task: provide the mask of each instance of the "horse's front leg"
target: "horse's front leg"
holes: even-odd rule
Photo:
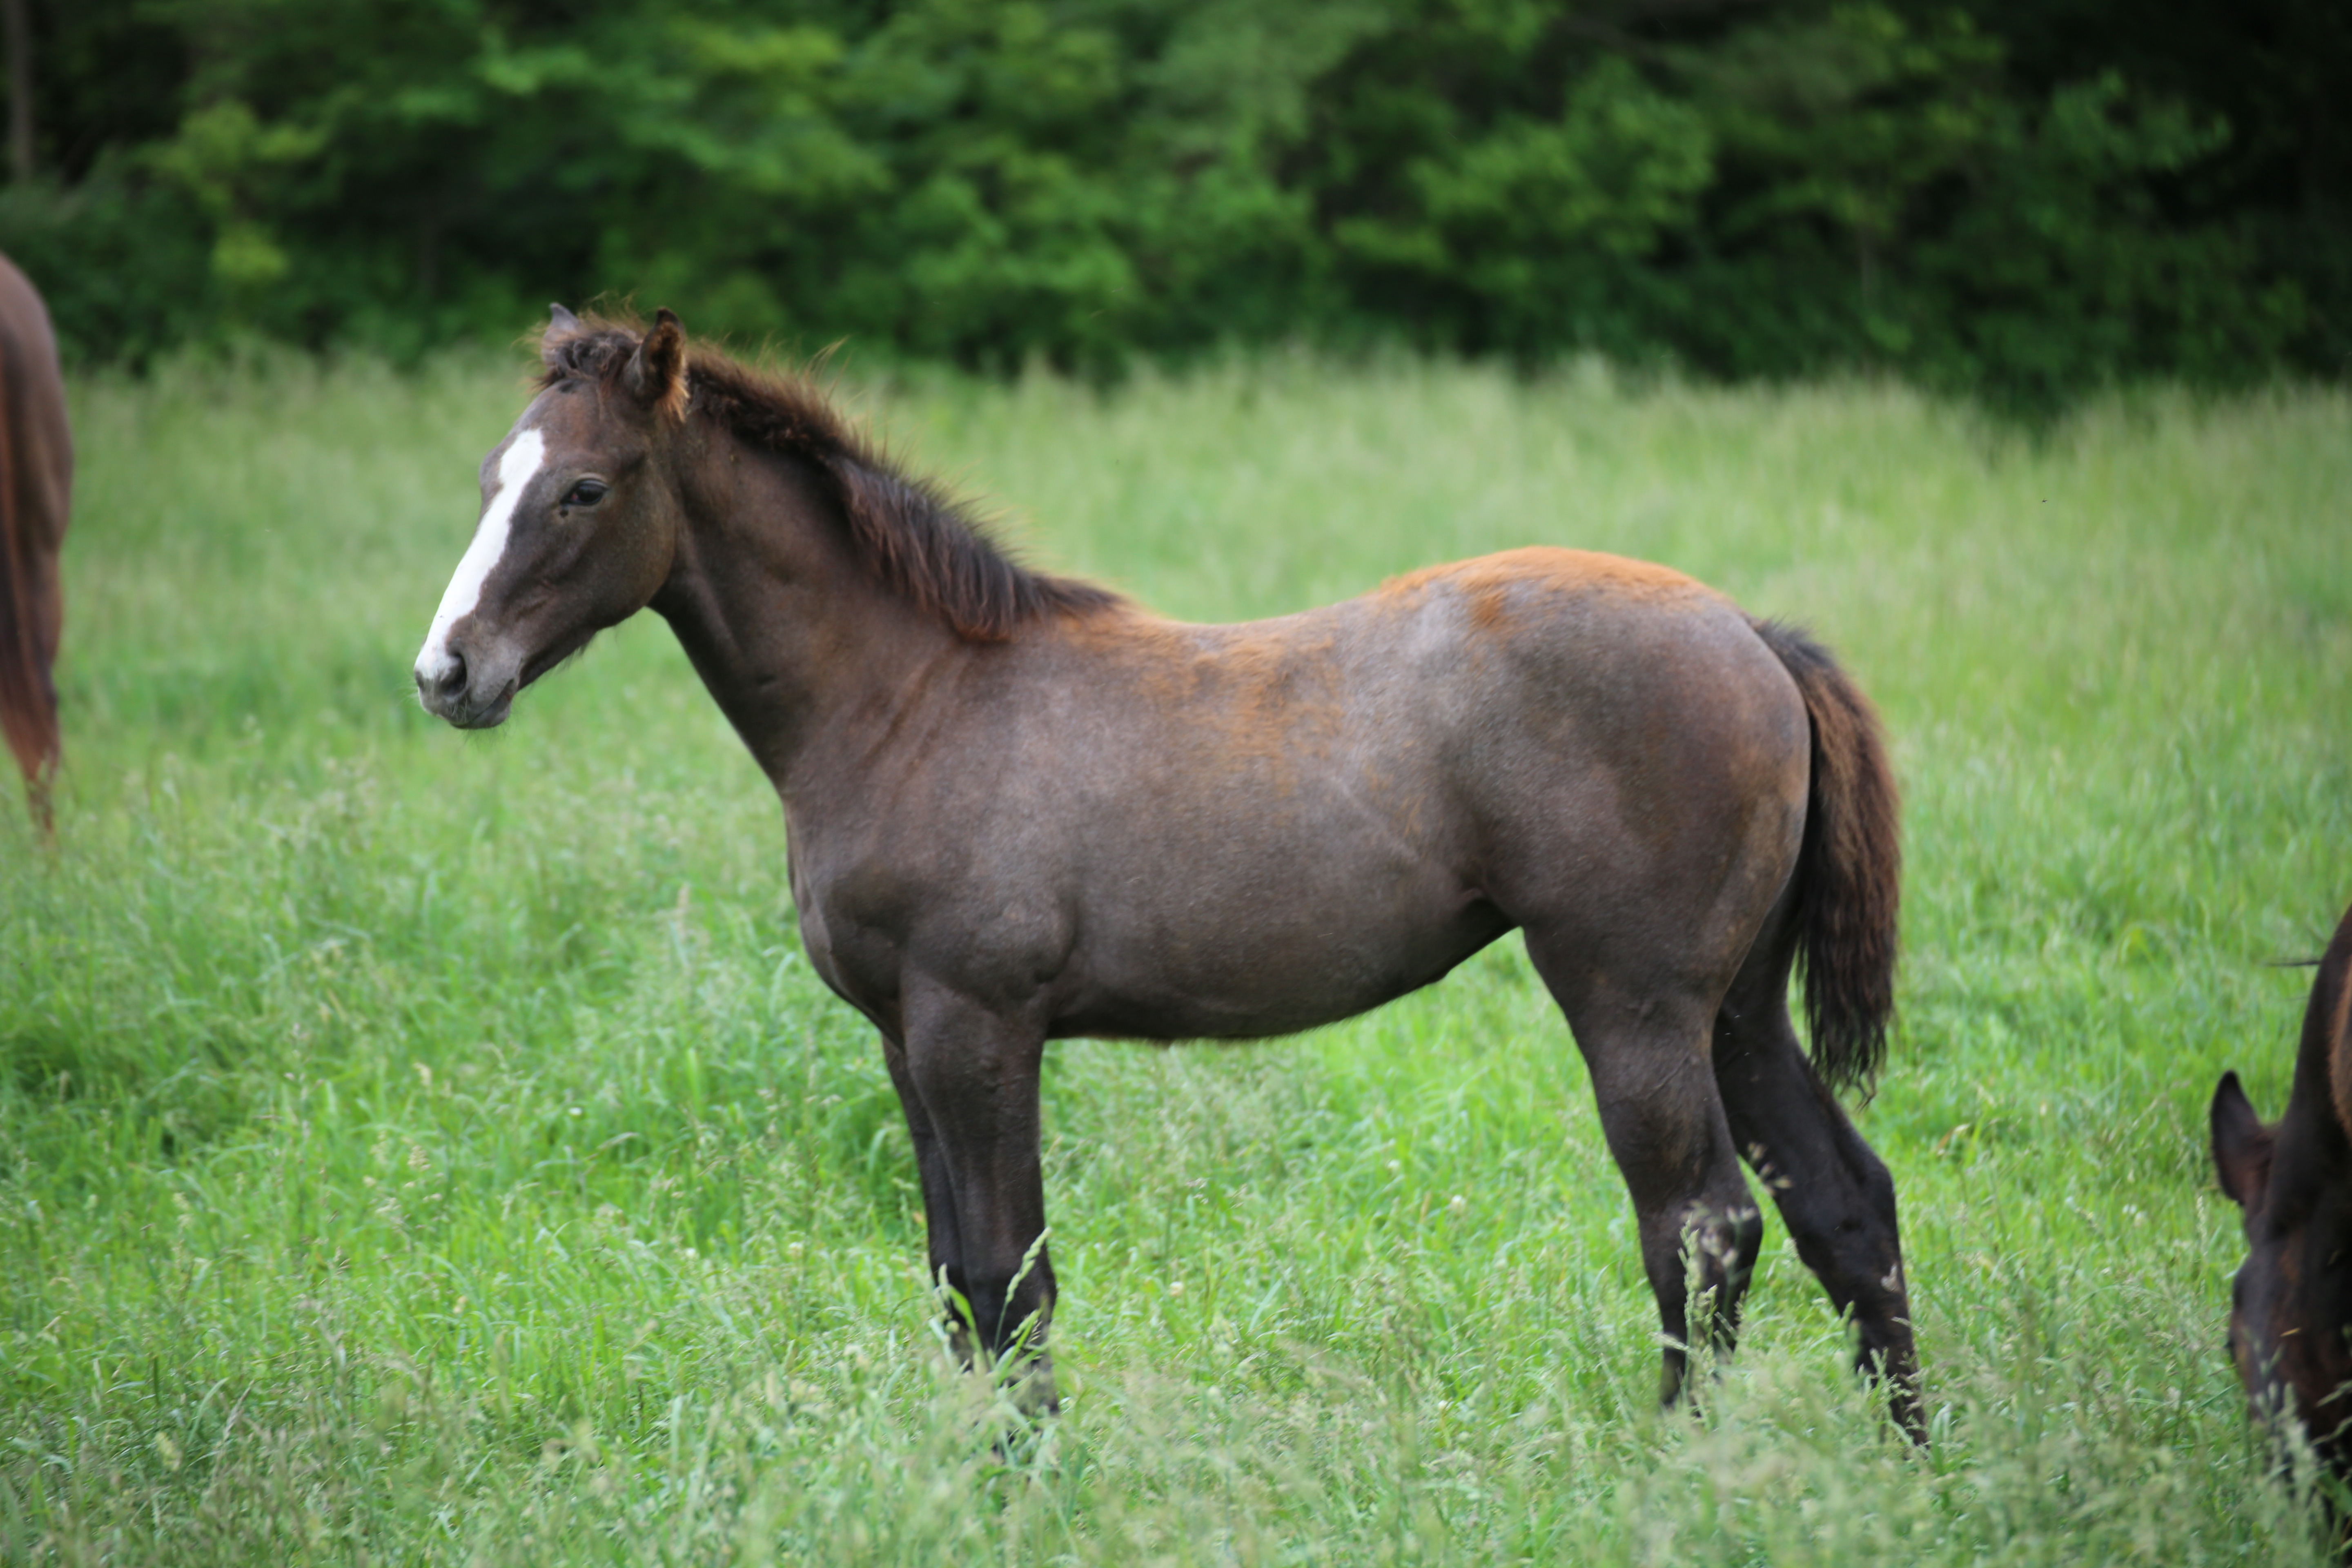
[[[931,1260],[961,1299],[959,1350],[996,1363],[1011,1355],[1024,1363],[1013,1386],[1015,1402],[1029,1414],[1049,1413],[1059,1407],[1046,1342],[1055,1284],[1044,1241],[1045,1225],[1041,1166],[1039,1091],[1044,1031],[1027,1019],[1009,1017],[944,989],[908,987],[903,1070],[893,1068],[911,1125],[928,1121],[929,1148],[919,1130],[916,1142],[931,1226]]]
[[[944,1286],[964,1294],[966,1288],[959,1224],[946,1155],[916,1085],[902,1041],[885,1035],[885,1060],[908,1126],[924,1203],[930,1283],[935,1290]],[[969,1327],[958,1313],[950,1311],[947,1323],[950,1350],[961,1365],[969,1370],[973,1362]]]

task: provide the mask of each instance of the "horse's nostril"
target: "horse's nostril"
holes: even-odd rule
[[[421,695],[432,699],[446,701],[461,694],[467,687],[467,667],[463,655],[453,649],[446,651],[441,660],[428,672],[422,665],[413,672]]]

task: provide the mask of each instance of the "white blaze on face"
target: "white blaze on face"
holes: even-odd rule
[[[415,667],[419,680],[436,680],[454,661],[446,643],[451,626],[475,609],[484,584],[506,550],[512,515],[530,480],[542,463],[545,445],[541,433],[534,427],[517,434],[500,458],[497,472],[497,484],[469,546],[458,564],[436,612]]]

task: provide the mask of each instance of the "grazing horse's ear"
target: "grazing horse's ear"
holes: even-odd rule
[[[2273,1136],[2261,1122],[2233,1070],[2228,1072],[2221,1079],[2210,1109],[2212,1150],[2220,1184],[2226,1195],[2243,1207],[2261,1193],[2268,1179]]]
[[[2310,1000],[2306,1029],[2315,1027],[2323,1032],[2329,1071],[2332,1103],[2338,1121],[2348,1138],[2352,1138],[2352,909],[2348,909],[2324,955]]]
[[[631,393],[647,406],[657,407],[673,417],[683,417],[687,406],[686,357],[683,335],[677,317],[666,308],[656,310],[656,323],[639,345],[627,368],[626,384]]]

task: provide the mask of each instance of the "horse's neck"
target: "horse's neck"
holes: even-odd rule
[[[677,563],[651,606],[667,620],[710,692],[773,784],[785,794],[822,739],[837,737],[861,715],[884,716],[913,671],[953,646],[950,633],[877,584],[851,553],[847,532],[828,493],[798,460],[715,442],[709,456],[680,488],[685,514]]]

